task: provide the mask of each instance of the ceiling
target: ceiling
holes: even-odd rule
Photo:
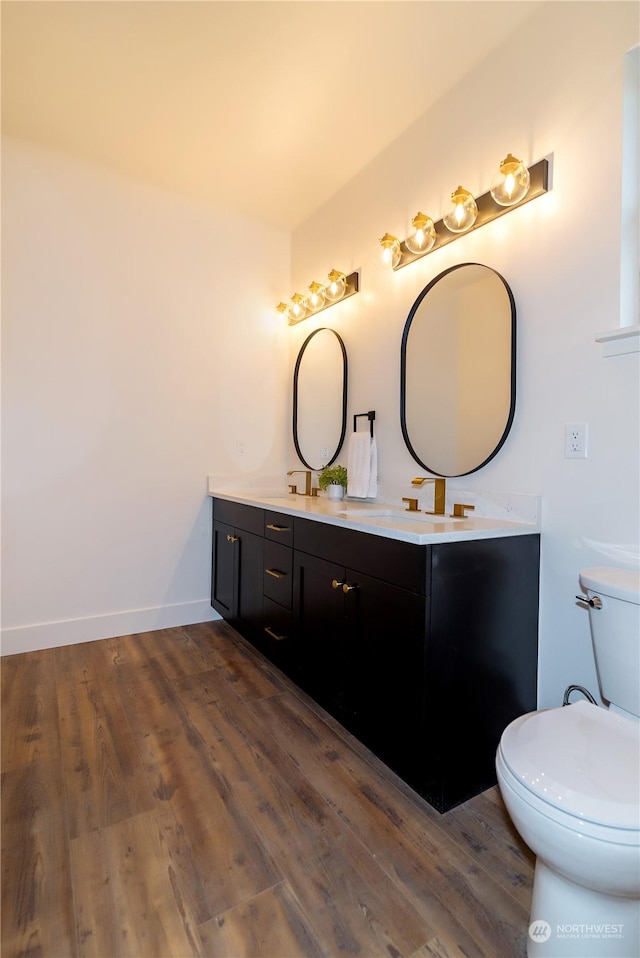
[[[2,123],[4,132],[72,154],[112,169],[290,230],[300,224],[523,23],[540,2],[466,0],[288,0],[215,0],[106,0],[34,2],[27,0],[2,0]]]

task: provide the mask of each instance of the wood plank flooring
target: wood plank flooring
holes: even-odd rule
[[[438,814],[222,621],[7,657],[2,662],[2,957],[9,958],[337,958],[342,955],[369,958],[519,958],[525,954],[534,859],[512,827],[495,788],[443,815]]]

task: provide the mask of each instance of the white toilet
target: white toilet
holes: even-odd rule
[[[592,639],[601,693],[610,706],[606,709],[582,700],[568,706],[529,713],[513,721],[502,734],[496,760],[498,782],[505,805],[519,833],[537,856],[527,946],[528,958],[638,958],[640,954],[640,573],[602,567],[584,570],[580,575],[581,587],[587,592]]]

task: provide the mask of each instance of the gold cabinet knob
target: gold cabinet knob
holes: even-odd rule
[[[344,587],[345,583],[344,581],[339,581],[335,579],[333,579],[331,585],[332,583],[332,588],[335,590],[341,587]]]
[[[345,582],[345,583],[342,584],[342,589],[345,594],[346,594],[356,589],[358,587],[354,584],[349,584]]]
[[[238,541],[239,537],[235,536],[236,535],[227,534],[226,538],[228,542],[234,543],[234,542]]]

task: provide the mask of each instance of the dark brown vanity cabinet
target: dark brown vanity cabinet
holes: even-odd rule
[[[260,519],[251,530],[241,530],[253,521],[247,518],[229,523],[226,507],[234,504],[216,500],[214,515],[214,606],[227,619],[228,594],[245,596],[245,607],[238,607],[234,622],[241,632],[438,810],[445,811],[495,783],[494,758],[500,735],[512,719],[536,707],[539,536],[535,534],[420,546],[303,518],[280,516],[242,505]],[[241,539],[235,574],[241,580],[231,589],[229,572],[215,567],[233,560],[225,544],[228,526]],[[259,551],[251,537],[260,537],[256,529],[263,529],[262,567],[259,573],[253,560],[242,561],[244,541],[249,534],[247,550],[255,559]],[[262,629],[247,618],[246,607],[257,608],[259,590],[262,596]],[[286,526],[286,532],[271,529],[267,538],[267,525]]]

